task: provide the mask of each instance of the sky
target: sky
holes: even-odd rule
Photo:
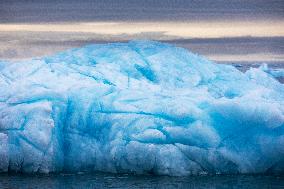
[[[282,20],[284,15],[284,5],[283,0],[86,0],[82,1],[74,0],[24,0],[0,0],[0,9],[1,23],[22,22],[26,23],[35,22],[82,22],[105,21],[179,21],[224,20],[265,20]]]
[[[223,62],[284,62],[284,0],[165,0],[87,0],[83,1],[71,0],[28,0],[24,1],[18,0],[0,0],[0,59],[18,60],[26,58],[50,55],[59,51],[88,44],[131,40],[136,39],[147,39],[163,41],[172,43],[208,57],[212,60]]]

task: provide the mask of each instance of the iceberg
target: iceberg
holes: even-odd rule
[[[284,173],[284,86],[265,67],[253,68],[243,73],[230,65],[217,64],[182,48],[154,41],[132,41],[127,43],[98,44],[69,50],[52,56],[16,62],[0,61],[0,172],[38,173],[96,171],[119,173],[149,174],[182,176],[204,174],[233,174]]]

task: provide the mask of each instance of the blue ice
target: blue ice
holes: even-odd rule
[[[53,172],[103,171],[105,172],[168,175],[217,174],[252,173],[280,173],[284,171],[284,87],[265,66],[250,69],[246,73],[242,73],[232,66],[217,64],[186,50],[168,44],[150,41],[133,41],[128,43],[119,43],[92,45],[63,52],[50,57],[17,62],[0,61],[0,172],[46,173]]]

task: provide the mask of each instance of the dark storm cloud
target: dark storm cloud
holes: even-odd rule
[[[91,21],[162,21],[177,20],[181,21],[194,20],[209,20],[213,19],[217,20],[252,19],[284,19],[284,0],[198,0],[200,1],[194,0],[86,0],[84,1],[78,0],[0,0],[0,23],[21,22],[42,22]]]

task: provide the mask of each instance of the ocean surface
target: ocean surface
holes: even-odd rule
[[[138,176],[125,174],[119,175],[101,173],[93,174],[87,174],[82,173],[78,174],[62,174],[40,175],[24,175],[16,174],[12,175],[4,174],[0,175],[0,189],[51,189],[64,188],[68,189],[75,188],[89,189],[98,188],[104,188],[123,189],[127,188],[136,189],[144,188],[167,189],[187,188],[192,189],[225,189],[229,188],[236,189],[278,189],[284,188],[284,176],[275,176],[253,175],[218,175],[212,176],[204,175],[200,176],[182,177],[154,176],[149,175],[147,176]]]

